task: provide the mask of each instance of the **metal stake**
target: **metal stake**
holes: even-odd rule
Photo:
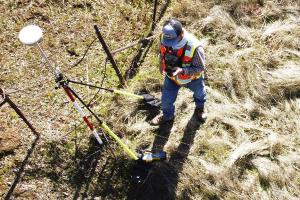
[[[126,84],[124,79],[114,59],[107,45],[104,40],[104,39],[101,34],[99,29],[96,24],[95,26],[94,24],[94,28],[96,32],[96,34],[103,48],[107,55],[107,56],[111,63],[119,79],[121,85],[123,88]]]

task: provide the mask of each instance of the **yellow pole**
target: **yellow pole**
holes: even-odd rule
[[[118,90],[114,90],[114,93],[128,96],[133,97],[139,99],[144,99],[144,97],[140,95],[133,94],[128,92]]]
[[[102,123],[101,126],[113,139],[115,139],[118,144],[122,146],[124,150],[132,159],[137,160],[138,160],[138,158],[135,152],[130,149],[127,145],[123,143],[121,139],[113,132],[110,129],[105,123]]]

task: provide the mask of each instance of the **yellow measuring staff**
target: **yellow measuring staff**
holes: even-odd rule
[[[132,159],[137,160],[138,160],[138,158],[135,152],[130,149],[127,145],[123,143],[121,139],[113,132],[110,129],[105,123],[102,123],[101,126],[113,139],[115,139],[116,142],[123,147],[124,150]]]
[[[114,90],[113,89],[114,93],[122,95],[124,95],[132,97],[139,99],[144,99],[144,97],[140,95],[133,94],[128,92],[118,90]]]

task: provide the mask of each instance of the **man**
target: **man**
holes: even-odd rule
[[[174,19],[171,19],[166,21],[162,29],[162,37],[160,47],[160,56],[161,62],[160,71],[165,77],[162,92],[162,109],[163,113],[156,116],[151,122],[152,125],[160,125],[174,120],[175,107],[174,105],[178,92],[181,87],[189,88],[193,92],[193,96],[196,106],[195,113],[200,122],[204,122],[206,118],[206,114],[204,111],[204,106],[206,99],[206,93],[204,85],[204,75],[205,57],[203,48],[198,39],[184,29],[179,21]]]

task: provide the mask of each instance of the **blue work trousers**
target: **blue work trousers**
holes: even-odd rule
[[[197,108],[204,107],[204,104],[206,100],[206,89],[205,91],[203,76],[201,76],[201,77],[195,80],[194,80],[187,84],[183,85],[182,86],[178,85],[167,77],[165,77],[165,78],[162,91],[162,99],[161,97],[162,103],[162,107],[163,115],[165,119],[170,119],[174,117],[175,109],[174,103],[175,103],[178,93],[178,92],[181,87],[185,87],[190,89],[193,93],[193,97]]]

